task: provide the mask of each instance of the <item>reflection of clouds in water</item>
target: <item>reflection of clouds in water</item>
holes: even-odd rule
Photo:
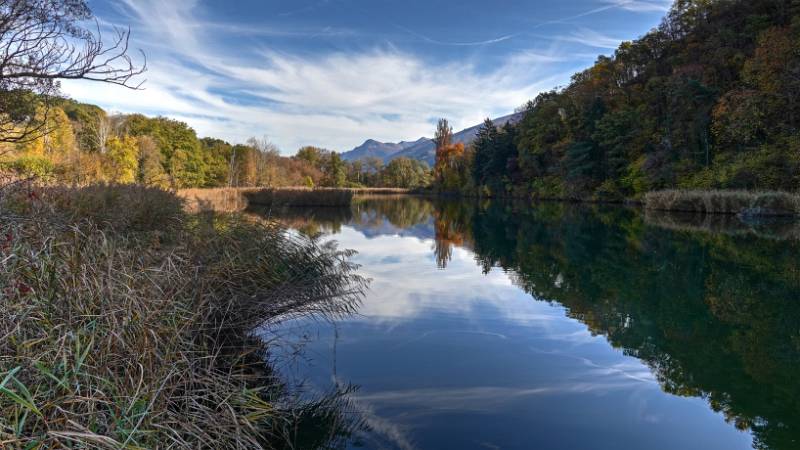
[[[377,442],[369,442],[368,448],[386,448],[386,444],[391,445],[388,448],[396,448],[404,450],[411,450],[416,448],[408,436],[407,430],[402,426],[388,419],[379,416],[374,410],[372,404],[362,401],[361,397],[357,396],[350,396],[349,400],[358,412],[359,416],[367,426],[371,433],[361,438],[370,441],[374,441],[378,438],[386,439],[387,443]]]
[[[650,369],[638,360],[631,357],[625,357],[626,359],[618,363],[610,365],[603,365],[583,356],[567,353],[560,349],[548,350],[530,347],[530,350],[536,353],[551,355],[555,355],[579,361],[593,370],[586,372],[602,376],[609,375],[620,375],[635,381],[654,384],[657,384],[657,380]]]
[[[479,335],[493,337],[504,340],[509,338],[507,336],[499,333],[465,330],[450,330],[446,331],[434,330],[420,333],[420,336],[414,338],[394,345],[390,348],[395,349],[421,341],[429,337],[439,333]]]
[[[612,377],[595,381],[583,381],[567,382],[545,386],[525,387],[480,386],[460,388],[434,388],[385,391],[356,396],[358,401],[382,408],[402,406],[413,406],[415,411],[430,411],[455,410],[465,412],[481,412],[486,413],[503,409],[508,403],[524,401],[529,397],[552,395],[596,393],[604,394],[614,390],[631,390],[631,384],[623,379]]]
[[[342,248],[362,249],[354,261],[361,265],[360,274],[373,280],[367,299],[359,310],[359,317],[352,319],[378,323],[384,326],[433,314],[469,318],[479,313],[485,316],[486,308],[491,308],[496,319],[506,319],[522,325],[547,327],[548,322],[563,321],[563,309],[536,302],[530,296],[514,286],[508,274],[497,268],[484,276],[471,251],[460,248],[454,248],[452,260],[446,270],[436,270],[436,261],[432,249],[433,241],[401,236],[383,236],[367,240],[363,234],[350,227],[343,227],[341,234],[334,236]]]

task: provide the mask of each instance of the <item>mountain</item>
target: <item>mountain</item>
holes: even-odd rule
[[[384,143],[370,139],[360,146],[342,154],[343,159],[353,161],[372,156],[381,158],[385,163],[400,157],[405,157],[427,162],[432,167],[435,162],[435,144],[431,139],[423,137],[414,142]],[[467,144],[472,143],[482,123],[458,132],[453,135],[453,142]],[[522,119],[523,113],[515,113],[492,120],[499,128],[507,123],[517,123]]]
[[[429,139],[425,138],[421,138],[420,140],[412,142],[403,141],[399,143],[385,143],[370,139],[366,141],[361,145],[349,151],[342,154],[343,159],[349,161],[362,160],[371,157],[376,157],[386,162],[392,159],[392,156],[400,152],[417,145]]]

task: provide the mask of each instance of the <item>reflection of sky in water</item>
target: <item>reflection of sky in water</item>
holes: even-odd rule
[[[301,358],[283,366],[284,373],[307,380],[318,392],[328,390],[335,380],[359,387],[353,399],[373,430],[366,440],[366,447],[437,448],[646,449],[746,449],[751,447],[751,437],[725,423],[722,416],[711,411],[703,399],[676,397],[663,393],[647,366],[611,347],[603,337],[592,336],[583,323],[566,317],[565,308],[536,300],[512,284],[509,275],[496,268],[485,276],[469,251],[456,247],[446,270],[438,270],[431,240],[391,235],[368,237],[348,225],[335,238],[342,247],[360,251],[354,261],[362,265],[360,273],[372,280],[370,291],[358,315],[335,324],[305,323],[284,324],[278,332],[292,336],[310,335]]]

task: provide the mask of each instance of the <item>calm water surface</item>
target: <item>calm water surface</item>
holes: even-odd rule
[[[344,410],[358,425],[348,430],[343,447],[423,449],[800,449],[800,252],[792,224],[755,229],[720,219],[699,223],[675,217],[647,217],[634,210],[550,204],[536,207],[470,202],[433,202],[416,198],[359,200],[352,209],[285,210],[281,219],[298,231],[358,252],[359,273],[373,280],[357,315],[333,321],[293,321],[265,331],[267,338],[280,337],[285,344],[272,357],[282,372],[306,396],[324,395],[339,390],[346,391]]]

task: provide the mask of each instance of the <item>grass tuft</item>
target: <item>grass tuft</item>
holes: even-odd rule
[[[353,313],[366,286],[349,261],[351,253],[288,234],[275,224],[238,215],[184,214],[182,201],[166,191],[130,186],[93,186],[81,189],[23,186],[0,190],[0,386],[0,448],[270,448],[289,444],[295,432],[293,407],[283,399],[281,385],[264,363],[265,345],[252,334],[259,326],[301,315],[327,316]]]

